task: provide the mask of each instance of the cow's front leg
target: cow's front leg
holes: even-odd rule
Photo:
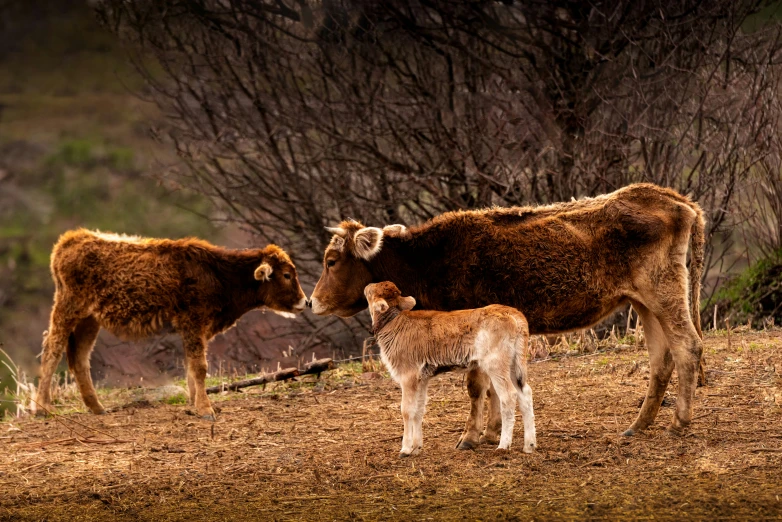
[[[481,443],[495,444],[499,442],[502,425],[502,420],[500,400],[493,384],[490,381],[487,393],[489,400],[487,425],[484,433],[480,438]]]
[[[195,407],[197,412],[200,417],[206,420],[215,421],[215,414],[206,393],[205,384],[205,380],[207,372],[206,349],[206,343],[203,335],[189,333],[183,335],[185,353],[188,366],[188,380],[192,379],[195,388],[194,399]]]
[[[485,393],[490,384],[488,376],[477,367],[469,368],[466,378],[468,394],[471,402],[470,412],[465,429],[455,448],[462,450],[467,450],[475,448],[479,444],[483,425],[483,412]]]

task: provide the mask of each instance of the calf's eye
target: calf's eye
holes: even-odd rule
[[[284,273],[284,278],[288,280],[292,279],[291,278],[291,274],[289,273]]]
[[[336,262],[336,261],[332,259],[327,261],[327,266],[330,267],[334,266]]]

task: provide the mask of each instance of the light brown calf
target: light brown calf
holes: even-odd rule
[[[428,382],[432,376],[457,368],[479,369],[489,377],[499,399],[502,423],[498,449],[509,449],[512,441],[517,400],[521,410],[524,427],[524,452],[532,452],[536,444],[536,437],[531,389],[527,381],[526,359],[529,333],[526,319],[518,310],[506,306],[492,305],[478,309],[448,312],[426,311],[409,311],[417,304],[413,297],[402,297],[398,288],[391,281],[367,285],[365,292],[373,322],[373,332],[381,350],[381,357],[392,377],[402,388],[401,408],[404,422],[404,434],[400,456],[404,457],[420,453],[423,441],[422,421],[425,410]]]

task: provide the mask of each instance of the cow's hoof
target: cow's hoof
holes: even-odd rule
[[[535,444],[525,444],[523,451],[525,453],[532,453],[534,452],[536,447]]]
[[[636,433],[636,431],[634,429],[630,428],[623,432],[623,436],[630,437],[634,436]]]
[[[462,438],[458,443],[457,442],[456,449],[461,450],[473,450],[477,445],[475,442],[470,440],[466,438]]]
[[[499,436],[498,436],[483,434],[479,439],[479,443],[482,444],[487,444],[494,445],[499,443]]]
[[[201,415],[201,419],[212,422],[215,422],[216,420],[215,416],[216,415],[212,414]]]

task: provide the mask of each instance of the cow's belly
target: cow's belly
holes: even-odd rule
[[[603,320],[624,303],[626,303],[626,299],[620,296],[612,297],[579,306],[572,302],[566,302],[559,306],[550,308],[535,306],[518,306],[526,316],[529,324],[530,334],[551,334],[584,329],[595,325]]]

